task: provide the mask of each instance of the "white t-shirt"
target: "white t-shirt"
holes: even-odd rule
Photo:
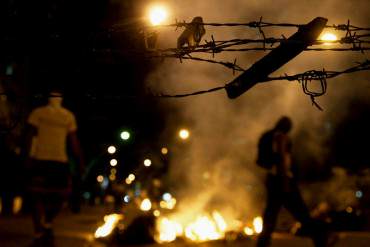
[[[68,134],[77,130],[77,126],[75,118],[72,112],[63,107],[55,107],[49,105],[40,107],[32,111],[28,119],[28,123],[35,127],[37,130],[37,135],[32,140],[30,156],[38,160],[46,160],[62,162],[67,162],[68,160],[66,149],[66,140]]]

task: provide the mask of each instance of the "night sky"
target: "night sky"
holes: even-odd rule
[[[21,135],[28,112],[34,107],[46,103],[45,94],[51,89],[62,89],[65,94],[65,106],[76,113],[79,126],[79,133],[87,159],[93,159],[96,153],[106,148],[107,145],[118,142],[120,130],[131,129],[136,139],[133,146],[152,146],[155,138],[163,127],[163,114],[156,100],[144,97],[144,80],[149,71],[154,67],[153,62],[136,55],[126,55],[113,51],[132,49],[143,51],[144,43],[142,35],[134,30],[124,30],[116,31],[111,28],[118,23],[132,23],[132,27],[139,28],[147,24],[142,21],[141,1],[39,1],[35,3],[27,1],[3,1],[0,8],[1,14],[1,66],[2,89],[15,96],[11,98],[14,114],[22,115],[15,135]],[[15,112],[20,104],[22,108],[22,114]]]

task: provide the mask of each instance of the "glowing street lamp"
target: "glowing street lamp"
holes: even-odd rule
[[[109,154],[114,154],[116,151],[116,147],[114,146],[109,146],[107,150]]]
[[[113,167],[117,165],[118,163],[119,162],[115,159],[111,159],[110,161],[110,165]]]
[[[152,162],[150,159],[145,159],[144,162],[144,166],[149,167],[151,166]]]
[[[164,22],[164,21],[168,16],[167,9],[163,6],[153,6],[149,11],[149,19],[152,25],[155,26],[159,25]]]
[[[97,182],[102,183],[104,181],[104,177],[102,175],[98,175],[100,176],[97,176]]]
[[[328,32],[327,32],[323,34],[319,39],[323,41],[327,41],[328,42],[323,44],[328,45],[332,44],[332,42],[338,40],[337,36],[335,34]]]
[[[129,180],[134,181],[136,177],[135,176],[134,174],[130,174],[128,177]]]
[[[120,135],[121,139],[125,141],[129,140],[130,136],[130,133],[127,131],[122,131]]]
[[[161,153],[164,155],[168,154],[168,148],[164,147],[161,149]]]
[[[190,135],[190,132],[186,129],[181,129],[179,132],[179,137],[184,140],[188,139]]]

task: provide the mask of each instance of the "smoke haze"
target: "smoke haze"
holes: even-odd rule
[[[348,103],[354,98],[368,100],[369,96],[369,72],[362,72],[334,78],[328,81],[328,93],[317,100],[324,109],[324,113],[312,106],[309,98],[305,95],[297,82],[278,81],[258,85],[235,100],[228,99],[224,91],[181,99],[165,100],[167,107],[177,111],[170,111],[166,125],[173,130],[184,126],[190,129],[191,137],[188,143],[174,148],[174,154],[170,166],[170,180],[177,184],[176,193],[181,196],[180,212],[186,209],[189,214],[209,210],[208,206],[218,207],[225,214],[235,218],[254,216],[262,211],[264,203],[263,171],[255,165],[258,137],[266,130],[273,127],[278,118],[283,115],[288,115],[293,119],[294,129],[292,134],[298,161],[313,166],[302,166],[303,171],[315,170],[320,171],[325,164],[328,151],[325,144],[333,133],[334,126],[347,112]],[[171,11],[171,23],[173,19],[190,21],[194,16],[202,16],[205,22],[246,22],[258,20],[261,16],[268,22],[306,23],[318,16],[327,17],[329,25],[346,23],[348,19],[356,26],[369,26],[370,9],[366,0],[358,1],[296,1],[286,0],[282,1],[264,0],[239,1],[207,0],[197,1],[193,0],[179,1],[165,1]],[[231,71],[221,66],[198,62],[166,59],[147,79],[147,86],[171,94],[191,92],[224,85],[236,77]],[[277,71],[273,76],[299,73],[313,69],[342,70],[368,58],[367,53],[304,52]],[[257,30],[245,28],[212,28],[207,26],[204,39],[211,40],[211,34],[218,40],[241,38],[261,38]],[[215,54],[215,59],[233,61],[235,57],[239,65],[246,69],[267,53],[261,52]],[[165,29],[161,32],[159,47],[175,47],[177,38],[182,30]],[[271,28],[264,30],[267,37],[288,37],[295,32],[296,28]],[[184,182],[180,188],[178,180]],[[202,57],[212,59],[211,55]],[[337,174],[333,177],[344,177]],[[345,33],[339,33],[341,38]]]

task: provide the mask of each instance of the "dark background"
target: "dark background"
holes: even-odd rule
[[[142,18],[145,1],[85,0],[57,0],[47,1],[5,0],[0,2],[0,71],[2,91],[6,93],[11,113],[10,120],[1,120],[1,148],[3,153],[18,153],[17,148],[22,147],[22,138],[27,115],[34,107],[45,103],[45,93],[52,88],[62,88],[65,93],[65,105],[77,114],[79,134],[87,161],[96,160],[109,144],[119,143],[119,132],[124,129],[131,130],[132,136],[129,145],[122,144],[122,154],[128,162],[122,169],[124,174],[138,166],[141,157],[150,149],[161,150],[157,141],[164,127],[166,116],[177,112],[165,102],[145,95],[148,89],[144,85],[146,77],[160,61],[144,59],[139,53],[133,54],[118,51],[133,50],[144,51],[143,37],[137,28],[147,24]],[[301,177],[310,179],[325,178],[330,172],[330,165],[343,166],[355,172],[369,166],[370,160],[368,153],[369,129],[369,102],[353,102],[352,110],[344,113],[339,125],[333,127],[328,145],[332,147],[326,159],[328,166],[321,166],[316,170],[312,169]],[[303,157],[302,162],[308,162],[310,167],[314,167],[317,158],[310,159],[309,154],[297,153]],[[1,169],[8,173],[13,169],[9,162],[1,160]],[[296,137],[295,143],[301,142],[304,147],[305,130],[301,130]],[[130,24],[130,28],[118,27],[121,23]]]

